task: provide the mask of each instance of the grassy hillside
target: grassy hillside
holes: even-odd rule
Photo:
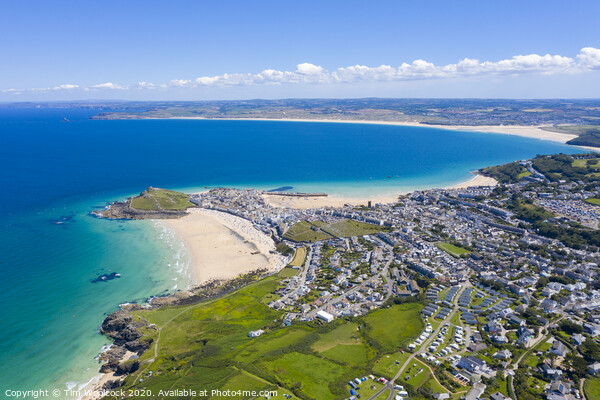
[[[600,147],[600,125],[559,125],[555,126],[541,128],[548,131],[571,134],[578,135],[578,137],[568,141],[567,144],[585,146]]]
[[[183,210],[194,205],[189,200],[189,196],[183,193],[169,190],[150,187],[138,196],[131,199],[131,207],[140,210]]]
[[[135,311],[134,316],[155,324],[158,328],[147,330],[146,335],[156,340],[160,328],[160,338],[155,358],[153,346],[141,356],[139,370],[126,378],[124,388],[145,388],[151,390],[157,400],[159,390],[192,388],[211,389],[278,390],[281,399],[284,393],[300,399],[343,399],[349,396],[348,380],[372,372],[373,364],[388,351],[392,352],[418,335],[422,327],[419,304],[396,305],[375,311],[365,317],[346,320],[340,319],[325,325],[316,322],[295,324],[284,328],[281,322],[282,312],[267,308],[265,299],[280,286],[280,277],[272,276],[251,284],[221,298],[189,306],[169,307],[147,311]],[[257,338],[248,338],[248,331],[264,328],[265,333]],[[241,396],[235,398],[248,399],[252,396]],[[219,398],[208,395],[206,399]]]
[[[378,225],[351,220],[341,220],[330,224],[323,221],[315,221],[311,222],[305,221],[301,221],[292,226],[283,236],[290,240],[300,242],[312,242],[337,238],[359,236],[373,234],[383,231],[388,231],[389,228]]]

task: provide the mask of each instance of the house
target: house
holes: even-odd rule
[[[547,364],[543,364],[541,368],[545,376],[552,379],[560,379],[563,373],[563,371],[559,369],[555,368],[552,367]]]
[[[495,320],[491,320],[486,324],[485,328],[487,331],[493,334],[494,334],[502,332],[502,327],[499,322]]]
[[[584,322],[583,327],[584,331],[590,335],[594,337],[600,334],[600,332],[596,326],[591,324],[585,323]]]
[[[255,331],[250,331],[248,335],[248,337],[253,338],[257,337],[263,334],[264,332],[264,330],[260,329]]]
[[[549,352],[557,355],[563,357],[567,354],[567,349],[565,345],[561,342],[559,340],[555,340],[550,349],[549,348]]]
[[[533,338],[533,331],[525,327],[520,327],[517,331],[517,336],[518,338],[516,344],[523,344],[527,347],[530,343],[530,342]]]
[[[509,324],[514,325],[524,326],[526,323],[526,321],[521,318],[517,317],[516,315],[512,314],[509,318],[508,320]]]
[[[557,307],[558,303],[555,301],[547,298],[545,299],[544,299],[540,305],[545,312],[547,313],[551,313],[555,311]]]
[[[572,336],[573,343],[577,346],[581,345],[584,342],[585,338],[583,335],[579,334],[576,334]]]
[[[512,357],[512,353],[507,349],[505,349],[495,353],[493,356],[494,358],[499,359],[506,360],[511,358]]]
[[[486,385],[480,382],[479,383],[475,383],[472,388],[467,394],[465,397],[465,400],[474,400],[479,399],[484,392],[486,388]]]
[[[493,335],[495,336],[491,336],[491,340],[495,343],[502,344],[504,344],[508,343],[508,340],[506,336],[500,335]]]
[[[591,375],[597,375],[600,371],[600,363],[598,362],[591,364],[588,365],[588,370]]]
[[[546,391],[547,398],[555,400],[569,399],[569,395],[571,391],[571,383],[559,380],[556,380],[551,383],[549,388]]]
[[[328,323],[334,320],[334,316],[329,313],[325,311],[322,310],[317,312],[316,317]]]
[[[489,399],[492,400],[509,400],[511,399],[500,392],[493,393],[495,394],[490,395]]]
[[[472,373],[480,373],[487,369],[487,365],[485,361],[481,360],[474,356],[470,356],[466,357],[461,357],[457,365],[459,367],[467,370]]]

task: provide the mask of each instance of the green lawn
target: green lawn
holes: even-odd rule
[[[521,172],[517,177],[518,179],[522,179],[523,177],[530,176],[531,174],[531,172],[526,170],[526,171]]]
[[[377,376],[383,376],[389,379],[393,378],[412,353],[405,351],[403,355],[401,352],[392,353],[394,354],[385,355],[379,359],[377,361],[373,366],[373,373]]]
[[[321,335],[319,339],[311,345],[311,348],[327,358],[338,362],[357,366],[366,364],[369,358],[374,355],[374,351],[361,341],[360,337],[357,330],[358,323],[344,323],[332,331]]]
[[[425,382],[431,375],[430,371],[425,364],[418,360],[414,359],[410,362],[409,366],[404,370],[401,376],[397,382],[400,384],[403,384],[400,382],[405,382],[416,388],[418,388],[425,383]],[[408,380],[405,378],[410,377]]]
[[[600,206],[600,199],[594,198],[589,198],[584,201],[587,202],[587,203]]]
[[[600,400],[600,378],[595,377],[593,378],[587,378],[584,384],[584,388],[585,396],[587,400]]]
[[[340,344],[345,345],[360,345],[361,343],[357,329],[359,324],[352,322],[341,325],[335,329],[320,336],[319,340],[312,344],[312,349],[319,352],[326,351]]]
[[[436,380],[431,374],[429,378],[423,383],[422,387],[423,387],[429,390],[433,393],[453,393],[446,389],[436,381]]]
[[[572,166],[586,168],[588,159],[579,159],[575,159],[572,163]],[[596,168],[600,168],[600,159],[596,158],[592,159],[589,159],[589,160],[594,162],[591,165],[591,167]]]
[[[273,360],[264,360],[258,362],[258,367],[275,380],[282,382],[285,387],[293,387],[307,398],[329,400],[339,399],[339,395],[331,392],[330,385],[335,382],[345,378],[353,370],[333,362],[310,355],[295,352],[285,354]]]
[[[322,240],[332,239],[334,237],[329,234],[321,231],[312,230],[315,226],[306,221],[300,221],[292,226],[284,233],[283,237],[289,240],[300,242],[314,242]]]
[[[470,251],[467,250],[460,247],[455,246],[451,244],[443,242],[439,242],[435,244],[437,247],[453,256],[454,257],[458,257],[463,254],[470,254]]]
[[[360,394],[362,399],[367,400],[385,386],[381,383],[370,380],[366,380],[368,381],[362,383],[357,391],[358,394]],[[348,390],[348,395],[350,395],[349,388]],[[387,399],[387,396],[381,398]],[[389,394],[389,390],[388,392],[383,392]]]
[[[298,274],[299,270],[294,268],[290,268],[286,267],[287,268],[283,268],[277,275],[282,278],[288,278],[294,276]]]
[[[233,356],[234,361],[246,363],[253,362],[268,355],[271,352],[294,345],[311,333],[313,330],[296,327],[293,329],[279,330],[270,334],[265,334],[255,339],[251,339],[251,343],[241,348],[240,351]]]
[[[377,225],[351,220],[342,220],[329,224],[322,221],[315,221],[309,222],[304,220],[295,224],[286,231],[283,236],[288,239],[299,242],[312,242],[330,239],[336,237],[340,238],[345,237],[360,236],[367,235],[389,230],[389,228]]]
[[[145,191],[139,196],[131,199],[131,207],[135,209],[144,210],[184,210],[195,205],[189,201],[189,196],[183,193],[173,191],[164,189],[154,188],[150,188]]]
[[[383,351],[392,352],[407,344],[420,335],[423,328],[423,324],[420,313],[423,306],[416,303],[410,303],[408,304],[396,305],[386,308],[377,310],[367,315],[364,319],[367,326],[367,335],[380,346]]]
[[[389,229],[382,226],[351,220],[344,220],[323,226],[322,229],[336,237],[347,237],[360,236],[379,233],[378,232]]]

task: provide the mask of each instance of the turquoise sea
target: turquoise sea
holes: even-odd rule
[[[100,365],[93,359],[107,341],[96,332],[104,317],[124,302],[141,301],[149,296],[186,287],[191,281],[186,250],[160,223],[149,221],[106,221],[91,217],[89,213],[111,201],[138,193],[148,186],[182,189],[222,186],[272,188],[291,186],[300,191],[321,191],[349,196],[380,195],[420,188],[440,187],[468,180],[473,169],[544,154],[582,152],[574,147],[512,136],[381,125],[253,121],[157,120],[103,121],[89,120],[96,110],[28,108],[0,108],[0,308],[3,317],[0,332],[0,394],[7,389],[19,390],[76,387],[94,378]],[[119,272],[122,278],[94,284],[90,280],[106,272]]]

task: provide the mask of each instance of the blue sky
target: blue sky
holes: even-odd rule
[[[237,98],[333,97],[600,97],[600,44],[600,1],[302,1],[101,1],[24,1],[0,1],[0,101],[87,99],[168,99],[179,100]]]

